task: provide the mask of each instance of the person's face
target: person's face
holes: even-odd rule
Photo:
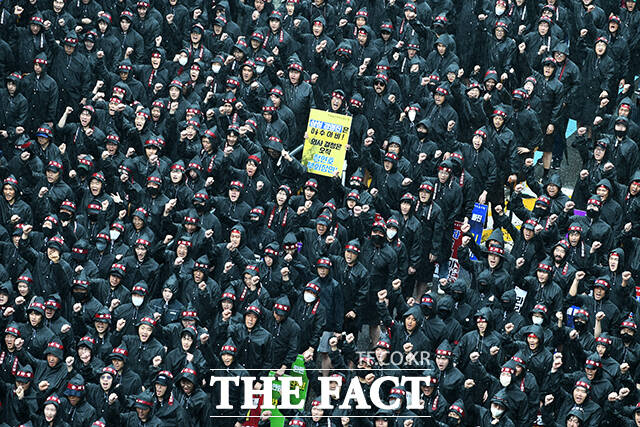
[[[605,152],[600,145],[599,145],[594,148],[594,156],[595,160],[600,161],[604,158]]]
[[[236,144],[238,137],[238,135],[234,132],[230,132],[227,136],[226,140],[228,145],[233,146]]]
[[[53,10],[57,13],[58,13],[63,10],[64,5],[64,1],[62,0],[54,0],[53,3]]]
[[[232,302],[228,300],[225,300],[221,302],[221,307],[223,311],[226,310],[232,310],[233,308],[233,304]]]
[[[446,370],[449,364],[449,358],[442,356],[436,356],[436,364],[439,370],[442,371]]]
[[[378,418],[375,421],[375,426],[378,427],[388,427],[388,422],[386,419]]]
[[[145,324],[138,326],[138,335],[141,341],[143,342],[147,342],[151,336],[153,330],[151,326]]]
[[[539,338],[534,336],[528,336],[527,339],[527,343],[529,347],[531,350],[535,350],[538,346],[539,342]]]
[[[636,5],[636,1],[626,1],[625,4],[628,11],[632,11],[634,10]],[[636,413],[636,418],[638,414],[639,413]]]
[[[577,387],[573,390],[573,394],[574,402],[578,405],[579,405],[583,404],[586,399],[587,395],[586,390],[582,387]]]
[[[245,82],[249,82],[254,76],[254,73],[251,67],[246,66],[242,68],[242,73],[241,71],[243,81]]]
[[[345,260],[347,263],[347,264],[351,265],[357,261],[357,254],[351,251],[345,251],[344,254]]]
[[[609,191],[606,187],[602,186],[601,186],[596,189],[596,194],[601,197],[604,202],[608,197]]]
[[[52,422],[56,416],[57,412],[57,409],[55,405],[51,404],[47,404],[44,408],[44,416],[46,421],[48,422]]]
[[[12,95],[14,94],[17,88],[17,87],[16,83],[12,81],[8,81],[7,84],[7,89],[9,94]]]
[[[104,34],[107,30],[108,28],[108,24],[102,20],[98,22],[98,28],[100,31],[100,32]]]
[[[155,383],[155,393],[158,398],[162,398],[165,395],[168,388],[167,385],[164,385],[159,383]]]
[[[106,331],[108,327],[108,323],[102,322],[94,322],[94,326],[97,332],[101,334],[105,332]]]
[[[99,195],[102,189],[102,182],[96,179],[91,179],[89,183],[89,188],[92,194],[92,195],[96,196]]]
[[[144,221],[140,218],[136,216],[134,216],[132,220],[132,223],[134,227],[136,230],[140,230],[144,225]]]
[[[567,56],[563,53],[558,52],[554,52],[553,56],[555,60],[559,63],[563,63],[565,61],[566,57]]]
[[[619,28],[619,26],[617,22],[613,21],[610,21],[608,26],[609,32],[612,33],[612,34],[617,32]]]
[[[560,263],[565,257],[566,253],[565,249],[559,246],[558,246],[554,249],[553,254],[555,263]]]
[[[444,183],[448,180],[450,176],[450,172],[444,169],[439,169],[438,174],[438,178],[440,182],[440,183]]]
[[[495,30],[495,35],[498,40],[502,40],[504,38],[505,34],[504,28],[500,27],[497,27]]]
[[[246,329],[251,329],[255,327],[256,324],[258,319],[257,315],[253,313],[248,313],[250,314],[245,315],[245,320],[244,318]]]
[[[585,371],[584,369],[587,378],[591,381],[593,380],[597,372],[597,370],[595,369],[585,368]]]
[[[300,81],[301,74],[300,71],[292,69],[290,69],[288,74],[291,84],[295,85],[299,83]]]
[[[3,186],[3,194],[6,200],[8,201],[12,201],[15,197],[15,192],[14,188],[10,185],[7,185]]]
[[[544,76],[547,77],[551,77],[555,69],[556,68],[552,65],[544,65],[543,70]]]
[[[497,129],[501,128],[504,123],[504,118],[501,116],[497,116],[497,115],[492,118],[493,126]]]
[[[197,283],[199,283],[203,281],[204,279],[204,272],[201,270],[194,270],[193,273],[194,281]]]
[[[230,235],[230,242],[237,246],[237,247],[240,246],[241,240],[241,233],[237,232],[232,232]]]
[[[281,323],[285,318],[285,317],[274,312],[273,315],[273,316],[277,323]]]
[[[614,127],[615,130],[618,131],[626,131],[627,129],[626,125],[625,125],[621,123],[616,123]]]
[[[150,412],[150,408],[146,407],[147,408],[143,408],[135,407],[138,418],[142,420],[146,420],[148,417]]]
[[[18,284],[18,293],[22,296],[26,296],[29,292],[29,287],[27,283],[21,282],[19,283]]]
[[[60,174],[59,172],[55,172],[50,170],[47,170],[46,173],[46,178],[49,183],[54,183],[58,181]]]
[[[46,358],[48,366],[52,368],[56,366],[58,363],[60,359],[52,354],[47,354]]]
[[[194,388],[194,384],[192,382],[185,379],[183,379],[180,381],[180,385],[182,389],[185,394],[189,395],[193,392]]]
[[[598,286],[593,289],[593,295],[595,300],[598,301],[603,299],[606,293],[605,289],[599,286]]]
[[[75,407],[76,406],[77,406],[81,399],[81,397],[75,396],[67,396],[67,398],[70,404]]]
[[[417,16],[415,12],[413,10],[407,9],[404,12],[405,18],[410,21],[411,20],[415,19],[416,15]]]
[[[595,51],[598,56],[602,56],[605,52],[606,50],[607,44],[603,42],[597,42],[595,46]]]
[[[537,278],[539,282],[544,284],[545,283],[547,282],[549,275],[550,274],[546,271],[537,270],[536,273]]]
[[[434,94],[434,100],[437,105],[441,105],[444,103],[445,99],[445,97],[441,94],[437,92],[437,93]]]
[[[549,31],[549,27],[548,23],[545,22],[541,22],[538,26],[538,31],[541,36],[545,36],[548,32]]]
[[[417,321],[415,317],[411,315],[410,315],[406,317],[404,323],[405,323],[405,327],[409,332],[413,331],[416,327],[417,325]]]
[[[326,232],[327,228],[326,224],[318,223],[316,225],[316,231],[321,237]]]
[[[191,336],[187,334],[183,334],[181,338],[181,343],[183,350],[188,351],[191,347],[193,343],[193,339]]]
[[[360,45],[365,45],[368,37],[366,32],[364,31],[359,31],[357,35],[357,40]]]
[[[575,246],[579,243],[580,239],[580,233],[576,231],[573,231],[568,234],[569,244],[570,242],[571,246]]]
[[[488,263],[490,267],[491,268],[495,268],[498,264],[500,260],[500,257],[497,255],[493,254],[489,254],[488,257]]]
[[[608,263],[610,271],[616,271],[619,265],[619,257],[617,256],[609,256],[608,261]]]
[[[4,340],[6,345],[9,350],[13,350],[15,345],[15,341],[16,337],[10,334],[5,334]]]
[[[233,363],[233,356],[229,354],[225,354],[221,355],[221,360],[222,360],[224,365],[228,367],[229,366]]]
[[[35,326],[39,325],[42,320],[42,314],[36,312],[32,310],[28,313],[29,321],[32,327],[37,327]]]
[[[269,26],[272,32],[275,32],[279,30],[280,26],[280,21],[276,19],[270,19],[269,22]]]
[[[487,322],[485,321],[480,321],[476,323],[478,331],[481,333],[484,333],[486,330],[487,326]]]
[[[143,260],[147,253],[147,249],[146,246],[142,245],[137,245],[135,248],[135,252],[138,259],[139,260]]]
[[[318,276],[322,278],[323,278],[327,277],[329,273],[329,269],[325,267],[318,267],[317,270]]]
[[[323,30],[323,26],[322,24],[318,22],[314,22],[312,28],[312,29],[314,36],[318,37],[322,34]]]

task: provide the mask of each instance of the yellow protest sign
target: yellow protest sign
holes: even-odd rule
[[[352,117],[348,116],[319,110],[315,109],[311,109],[307,129],[307,139],[305,140],[302,158],[302,163],[308,172],[326,176],[334,176],[336,172],[342,173],[350,131]]]

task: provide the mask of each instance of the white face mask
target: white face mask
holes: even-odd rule
[[[415,120],[416,116],[416,111],[412,109],[408,111],[407,115],[410,121],[413,122]]]
[[[303,296],[305,302],[308,303],[315,301],[316,297],[316,295],[310,292],[305,292]]]
[[[492,417],[497,418],[501,416],[504,412],[504,410],[500,409],[499,409],[492,407],[491,409],[491,413]]]
[[[496,6],[495,11],[495,12],[497,16],[501,16],[505,11],[505,9],[501,7]]]
[[[179,57],[178,61],[180,65],[182,65],[183,66],[187,64],[188,60],[188,58],[184,57]]]
[[[221,65],[219,64],[215,64],[215,62],[212,66],[212,71],[217,74],[218,73],[219,73],[221,69]]]
[[[500,384],[504,387],[506,387],[510,385],[512,377],[510,376],[512,375],[502,374],[499,376]]]
[[[263,65],[257,65],[256,67],[256,71],[258,74],[262,74],[265,68],[265,66]]]
[[[387,229],[386,234],[389,239],[393,239],[397,234],[397,230],[395,229]]]
[[[536,316],[532,316],[532,323],[535,325],[540,325],[542,324],[544,319],[540,317]]]
[[[136,307],[140,307],[142,304],[144,300],[144,297],[135,295],[132,295],[131,300],[132,300],[132,304]]]
[[[121,233],[117,230],[111,230],[110,229],[109,234],[111,241],[116,241],[119,237]]]

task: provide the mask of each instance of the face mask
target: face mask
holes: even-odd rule
[[[513,107],[516,111],[518,111],[522,110],[523,105],[523,101],[519,99],[513,99],[512,103]]]
[[[627,132],[626,129],[624,130],[614,130],[616,138],[624,138]]]
[[[495,12],[497,16],[501,16],[503,13],[504,15],[505,9],[501,7],[496,7],[495,10]]]
[[[262,74],[264,72],[265,66],[261,65],[257,65],[256,67],[256,71],[258,74]]]
[[[454,301],[459,302],[463,300],[464,298],[464,294],[460,292],[453,292],[452,296],[454,300]]]
[[[504,412],[504,410],[491,407],[491,414],[493,418],[499,418]]]
[[[66,222],[71,220],[72,216],[70,213],[66,212],[62,212],[58,215],[61,220]]]
[[[542,324],[544,319],[540,317],[536,316],[532,316],[532,323],[535,325],[540,325]]]
[[[582,322],[575,321],[574,324],[575,329],[579,332],[581,332],[585,331],[587,326],[586,323]]]
[[[49,238],[53,236],[55,233],[53,229],[54,228],[43,228],[42,231],[45,236],[45,237]]]
[[[371,238],[375,245],[381,246],[384,242],[384,236],[374,235],[373,234]]]
[[[451,314],[451,312],[447,310],[438,310],[438,314],[441,319],[445,320],[449,318]]]
[[[592,219],[594,219],[598,218],[600,214],[599,210],[593,209],[587,209],[587,216]]]
[[[120,231],[116,230],[111,230],[110,229],[109,234],[111,241],[116,241],[120,236]]]
[[[221,69],[221,65],[219,64],[213,64],[212,66],[212,70],[215,74],[219,73]]]
[[[76,301],[84,301],[87,299],[88,295],[88,293],[84,292],[73,292],[73,296]]]
[[[621,340],[625,343],[629,343],[633,341],[634,336],[630,334],[626,333],[622,334],[620,334]]]
[[[511,379],[512,379],[511,375],[500,375],[500,384],[504,387],[508,387],[511,383]]]
[[[184,57],[180,57],[178,60],[178,61],[181,66],[185,66],[187,64],[188,60],[188,58]]]
[[[448,417],[446,421],[446,423],[447,425],[452,427],[454,426],[458,426],[459,424],[459,420],[455,418],[451,417]]]
[[[159,194],[160,190],[160,188],[158,187],[148,187],[147,189],[150,195],[155,196],[156,196]]]
[[[420,131],[416,132],[418,133],[419,137],[421,140],[426,139],[428,132]]]
[[[305,292],[303,296],[305,303],[310,303],[314,301],[315,301],[316,297],[315,294],[309,292]]]
[[[416,116],[416,111],[412,109],[413,110],[409,110],[407,115],[410,121],[413,122],[415,120]]]
[[[388,229],[386,232],[388,239],[393,239],[397,234],[397,230],[393,229]]]
[[[501,305],[503,310],[507,312],[509,312],[513,310],[514,308],[514,303],[510,301],[501,301]]]
[[[535,207],[532,212],[533,216],[537,218],[540,218],[545,216],[547,211],[546,210],[546,209],[538,207]]]
[[[144,300],[144,297],[140,296],[132,295],[131,300],[132,300],[132,304],[136,307],[140,307],[142,304]]]
[[[81,168],[77,170],[77,172],[78,176],[83,178],[87,176],[88,175],[88,171],[83,168]]]
[[[93,214],[88,214],[87,216],[90,222],[96,222],[98,218],[98,216],[99,215],[91,213]]]

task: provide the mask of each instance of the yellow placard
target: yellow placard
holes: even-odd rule
[[[340,176],[343,171],[343,167],[348,143],[352,117],[348,116],[319,110],[315,109],[311,109],[307,129],[307,138],[305,140],[302,157],[302,163],[308,172],[325,176],[333,176],[338,172]]]

